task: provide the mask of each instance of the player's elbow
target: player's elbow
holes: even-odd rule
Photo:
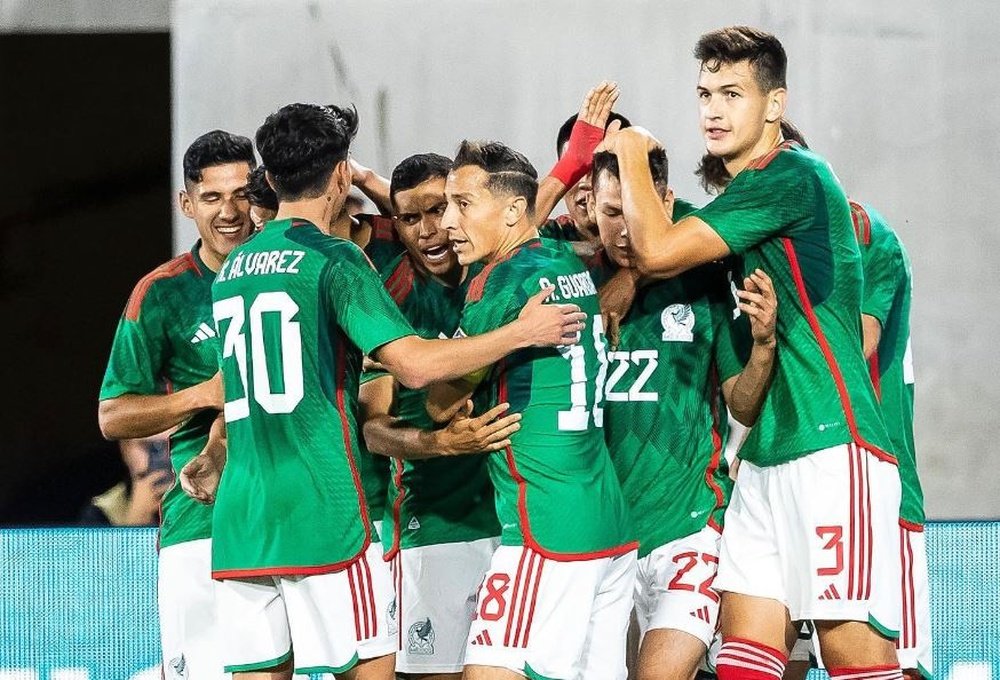
[[[98,415],[98,423],[100,431],[104,439],[111,441],[127,438],[123,426],[122,420],[117,413],[113,400],[104,400],[99,402]]]
[[[433,381],[435,376],[426,368],[419,365],[411,365],[406,367],[401,367],[397,370],[392,370],[393,376],[404,386],[410,389],[417,390],[426,389]]]
[[[643,253],[635,252],[634,257],[634,261],[636,269],[643,278],[659,279],[672,277],[675,273],[669,267],[670,263],[665,261],[664,258],[655,256],[648,253]]]

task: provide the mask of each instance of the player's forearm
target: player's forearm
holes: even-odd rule
[[[367,420],[362,427],[367,449],[373,453],[403,460],[420,460],[440,455],[440,443],[434,431],[429,431],[407,425],[398,418],[387,415],[380,415]]]
[[[394,342],[379,351],[378,358],[387,370],[394,375],[399,382],[412,389],[423,389],[432,383],[452,380],[464,377],[499,361],[512,352],[533,345],[532,334],[521,321],[517,320],[495,330],[478,336],[453,339],[426,339],[410,336]]]
[[[558,203],[564,196],[568,188],[558,179],[549,174],[539,183],[535,205],[535,215],[534,222],[536,227],[540,227],[547,219]]]
[[[216,465],[220,471],[224,468],[227,458],[228,445],[224,414],[220,412],[214,421],[210,429],[208,440],[205,447],[201,453],[210,457]]]
[[[727,404],[734,418],[744,426],[751,427],[756,423],[772,380],[776,350],[776,346],[774,342],[767,344],[754,343],[751,352],[749,360],[741,373],[736,377],[731,389],[726,396]]]
[[[358,164],[358,175],[354,183],[366,197],[374,203],[382,215],[388,216],[392,214],[392,209],[390,199],[390,183],[388,179],[380,175],[371,169]]]
[[[197,413],[213,405],[205,399],[204,391],[196,386],[165,395],[124,395],[110,399],[102,400],[99,404],[99,425],[103,436],[110,440],[141,438],[156,435],[178,425]]]
[[[637,269],[642,275],[657,278],[667,278],[677,275],[682,271],[672,257],[672,247],[669,227],[672,223],[666,212],[663,202],[655,187],[649,167],[648,152],[643,145],[631,142],[622,144],[617,153],[620,170],[622,193],[622,208]]]

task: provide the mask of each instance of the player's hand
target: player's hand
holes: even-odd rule
[[[473,402],[468,399],[443,429],[436,431],[436,437],[440,443],[438,450],[444,455],[456,455],[498,451],[510,445],[510,436],[520,429],[521,414],[503,415],[509,408],[509,404],[502,403],[478,417],[472,417]]]
[[[605,334],[612,350],[617,349],[620,339],[620,323],[628,314],[633,303],[637,290],[638,274],[635,270],[624,268],[618,270],[601,288],[598,293],[605,329]]]
[[[587,315],[576,304],[543,304],[554,291],[554,287],[548,287],[531,297],[523,307],[516,321],[520,341],[518,347],[544,347],[570,345],[579,342],[580,333],[585,327],[584,321]]]
[[[362,368],[363,372],[387,371],[384,366],[367,355],[363,355],[363,364]]]
[[[744,279],[744,290],[737,290],[737,294],[740,299],[739,309],[750,317],[751,333],[755,344],[774,349],[776,341],[777,300],[772,281],[766,273],[758,268]]]
[[[370,172],[370,169],[362,165],[352,157],[348,160],[349,169],[351,173],[352,186],[360,187],[365,184],[366,181]]]
[[[607,121],[620,95],[620,89],[615,81],[603,81],[587,92],[578,114],[578,119],[603,130],[607,125]]]
[[[182,469],[180,475],[180,483],[183,490],[188,496],[201,503],[206,504],[213,504],[221,477],[222,469],[211,455],[202,452],[187,463]]]
[[[644,150],[647,155],[651,150],[664,148],[662,143],[648,130],[640,126],[634,126],[612,132],[608,131],[604,140],[595,148],[595,153],[606,151],[616,155],[627,145],[635,145]]]

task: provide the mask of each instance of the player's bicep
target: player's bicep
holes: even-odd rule
[[[882,325],[879,319],[868,314],[862,314],[863,350],[865,358],[868,359],[875,353],[881,339]]]

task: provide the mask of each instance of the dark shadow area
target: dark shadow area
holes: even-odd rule
[[[133,285],[141,276],[171,256],[170,109],[170,35],[154,34],[5,35],[0,43],[0,92],[4,93],[0,114],[0,183],[5,198],[0,204],[0,354],[4,359],[0,388],[5,396],[0,415],[0,524],[73,523],[83,503],[112,484],[120,471],[116,445],[103,442],[97,424],[97,398],[115,327]]]

